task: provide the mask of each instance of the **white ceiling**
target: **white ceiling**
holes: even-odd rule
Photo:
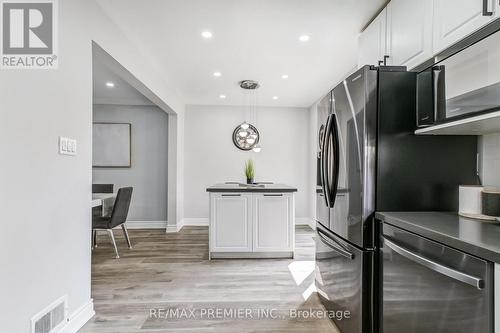
[[[93,65],[93,104],[106,104],[129,105],[153,105],[153,103],[138,91],[103,64],[96,60],[94,60]],[[115,87],[107,87],[106,82],[112,82]]]
[[[253,79],[261,83],[258,95],[259,105],[309,107],[354,68],[356,61],[357,38],[360,31],[387,0],[182,0],[98,0],[99,4],[128,37],[133,42],[146,54],[145,60],[150,62],[177,87],[187,104],[240,105],[245,103],[244,95],[237,83],[244,79]],[[206,30],[213,32],[213,38],[208,40],[201,37],[201,32]],[[301,34],[309,34],[310,40],[304,43],[297,40]],[[212,75],[217,70],[223,75],[217,78]],[[286,81],[281,78],[282,74],[290,75]],[[219,98],[220,93],[228,97],[223,100]],[[273,100],[272,96],[278,96],[279,100]]]

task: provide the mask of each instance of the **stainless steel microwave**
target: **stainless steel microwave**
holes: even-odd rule
[[[456,54],[417,74],[417,127],[423,127],[438,124],[489,112],[500,110],[500,31],[490,36]]]

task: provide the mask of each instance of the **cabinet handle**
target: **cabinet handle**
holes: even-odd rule
[[[265,197],[279,197],[283,196],[283,194],[264,194]]]
[[[242,195],[240,194],[223,194],[220,196],[225,197],[239,197]]]
[[[332,239],[325,234],[319,229],[317,229],[317,233],[320,239],[331,248],[336,252],[342,256],[351,260],[354,260],[354,254],[342,248],[340,244],[334,244],[335,240]]]
[[[429,259],[419,254],[414,253],[398,245],[384,237],[384,244],[395,252],[404,257],[408,259],[432,270],[439,273],[447,276],[451,278],[465,283],[477,288],[477,289],[481,290],[485,288],[485,281],[482,279],[462,272],[436,262]]]
[[[483,0],[483,11],[482,15],[485,16],[492,16],[493,14],[493,12],[488,10],[488,4],[489,0]]]

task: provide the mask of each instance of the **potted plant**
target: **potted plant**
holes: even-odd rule
[[[247,180],[247,184],[253,184],[254,182],[255,171],[254,164],[252,159],[249,159],[245,164],[245,173]]]

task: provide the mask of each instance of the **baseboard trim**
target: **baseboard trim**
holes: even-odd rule
[[[75,333],[79,331],[95,314],[93,303],[93,299],[91,299],[75,311],[69,315],[69,319],[65,326],[61,329],[60,333]]]
[[[303,217],[299,218],[296,218],[295,225],[306,225],[313,229],[315,229],[315,220],[312,218]]]
[[[182,221],[182,226],[208,226],[209,224],[209,218],[184,218]]]
[[[166,228],[166,232],[169,233],[173,233],[178,232],[185,226],[208,226],[209,224],[209,219],[207,218],[183,218],[178,224],[174,225],[167,225]]]
[[[294,258],[294,251],[270,251],[268,252],[210,252],[210,259],[263,259],[284,258]]]
[[[128,221],[127,220],[126,225],[128,229],[163,229],[167,228],[167,221]]]
[[[182,228],[183,227],[182,222],[180,224],[172,225],[168,225],[167,223],[166,229],[166,233],[174,233],[179,232]]]

